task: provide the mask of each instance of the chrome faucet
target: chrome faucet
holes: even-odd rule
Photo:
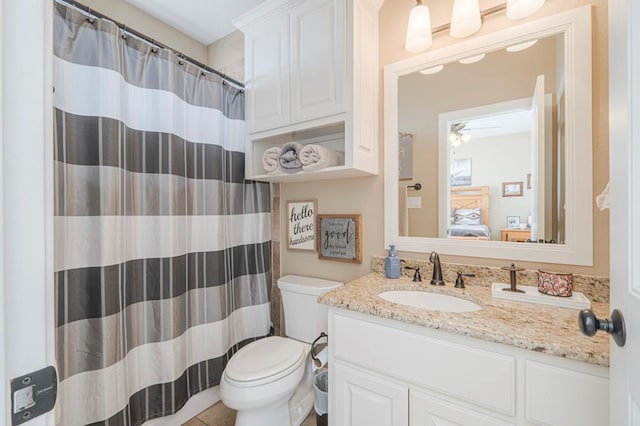
[[[430,282],[433,285],[446,285],[442,278],[442,274],[440,260],[438,255],[435,251],[430,254],[429,260],[433,265],[433,273],[432,278]]]

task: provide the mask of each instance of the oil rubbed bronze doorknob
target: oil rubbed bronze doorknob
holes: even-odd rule
[[[599,320],[590,309],[584,309],[579,312],[579,318],[578,320],[581,332],[585,335],[591,337],[595,335],[598,330],[603,330],[610,334],[617,345],[621,347],[625,345],[626,339],[626,330],[623,315],[618,309],[614,309],[611,315],[611,319]]]

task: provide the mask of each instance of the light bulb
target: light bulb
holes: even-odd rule
[[[481,27],[481,21],[480,10],[478,0],[455,0],[454,2],[450,28],[450,35],[453,37],[462,38],[467,37],[477,32]]]
[[[506,14],[509,19],[515,20],[524,18],[536,12],[545,2],[545,0],[507,0],[507,10]]]
[[[470,138],[471,138],[469,134],[462,134],[461,137],[462,142],[466,143],[469,142]]]
[[[422,4],[422,0],[418,0],[418,4],[411,10],[407,30],[405,44],[405,49],[410,52],[414,53],[423,51],[429,48],[432,44],[431,24],[429,8]]]

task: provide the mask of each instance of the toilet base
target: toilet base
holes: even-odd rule
[[[291,426],[300,426],[304,421],[313,408],[314,400],[314,394],[312,384],[304,382],[300,385],[293,396],[288,402],[288,406],[290,418]]]
[[[290,425],[290,418],[288,401],[285,401],[277,407],[271,407],[267,410],[263,409],[251,410],[239,410],[236,415],[235,426],[275,426]]]

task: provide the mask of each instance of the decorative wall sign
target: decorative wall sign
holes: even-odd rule
[[[318,258],[323,259],[334,260],[358,263],[362,263],[362,258],[361,219],[361,215],[335,214],[337,215],[318,215],[317,224],[317,228],[319,233],[318,240]]]
[[[316,203],[315,199],[306,201],[297,201],[287,202],[287,248],[294,250],[303,250],[316,251],[316,246],[315,236],[316,234],[316,225],[315,221]]]

